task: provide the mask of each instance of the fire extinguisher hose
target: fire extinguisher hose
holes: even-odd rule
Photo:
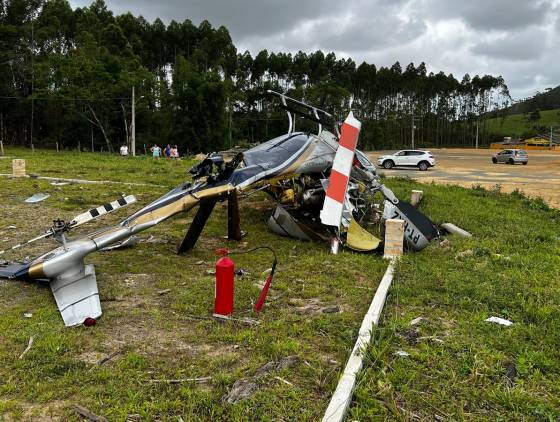
[[[255,312],[260,312],[263,306],[269,291],[278,262],[276,252],[271,247],[265,246],[261,246],[250,249],[246,251],[234,251],[228,252],[229,255],[250,253],[259,250],[263,249],[267,249],[273,253],[274,259],[272,265],[270,275],[269,273],[267,277],[264,285],[254,306]]]

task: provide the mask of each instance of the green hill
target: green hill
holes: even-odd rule
[[[489,134],[500,136],[523,137],[539,134],[548,134],[552,125],[556,133],[560,130],[560,109],[541,111],[537,115],[533,113],[517,114],[510,115],[504,118],[499,117],[490,119],[486,121],[486,129]]]

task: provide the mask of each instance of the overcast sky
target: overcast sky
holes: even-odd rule
[[[288,52],[321,50],[351,57],[359,64],[364,60],[377,65],[391,66],[397,59],[404,68],[408,63],[425,61],[429,71],[453,73],[459,80],[465,73],[503,75],[514,98],[518,99],[560,84],[560,0],[281,0],[105,0],[109,8],[117,15],[128,11],[152,21],[158,16],[166,23],[172,20],[181,21],[189,17],[196,25],[205,18],[214,26],[227,26],[239,51],[250,50],[253,54],[263,49]],[[90,0],[69,0],[73,7],[89,5]]]

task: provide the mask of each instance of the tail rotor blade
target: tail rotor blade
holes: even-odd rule
[[[348,183],[352,166],[354,159],[356,146],[361,127],[361,122],[356,119],[350,111],[343,124],[338,148],[335,155],[329,179],[329,183],[320,216],[321,222],[326,225],[331,226],[340,227],[344,205],[344,201],[348,187]]]
[[[78,215],[69,223],[69,227],[72,228],[77,227],[104,215],[115,211],[123,207],[131,204],[137,201],[136,197],[133,195],[128,195],[110,203],[97,207]]]

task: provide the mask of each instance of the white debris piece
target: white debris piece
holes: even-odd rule
[[[394,355],[400,357],[408,357],[410,356],[408,352],[401,350],[399,350],[395,352]]]
[[[32,318],[33,314],[31,313],[24,313],[24,317],[27,318]]]
[[[416,318],[412,320],[411,320],[409,324],[412,326],[414,326],[420,323],[424,318],[422,317],[418,317]]]
[[[490,317],[485,320],[486,322],[490,322],[505,326],[510,326],[514,323],[506,319],[494,316],[493,316],[491,317]]]
[[[50,195],[49,194],[37,193],[30,197],[25,200],[26,203],[35,203],[40,202],[50,197]]]

